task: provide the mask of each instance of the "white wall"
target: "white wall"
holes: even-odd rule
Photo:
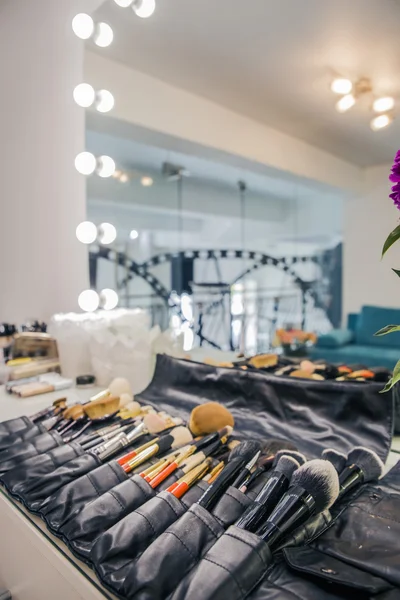
[[[390,184],[388,180],[391,165],[385,165],[365,170],[364,174],[363,193],[345,202],[344,211],[344,316],[349,312],[359,311],[362,305],[366,304],[400,308],[400,279],[391,271],[391,267],[400,269],[400,243],[392,247],[381,262],[380,258],[383,244],[387,236],[398,224],[400,214],[388,196],[390,192]]]

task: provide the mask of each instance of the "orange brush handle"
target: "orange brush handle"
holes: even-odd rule
[[[117,462],[122,466],[137,456],[137,451],[131,451],[131,452],[118,459],[118,461]]]
[[[179,484],[178,482],[175,482],[169,486],[166,491],[172,493]]]
[[[175,497],[179,499],[180,498],[189,490],[190,486],[186,483],[183,482],[179,484],[172,490],[172,493]]]
[[[170,475],[178,468],[178,463],[174,462],[169,465],[163,470],[153,479],[152,479],[150,484],[153,489],[154,489],[160,484]]]

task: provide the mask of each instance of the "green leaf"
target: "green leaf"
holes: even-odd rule
[[[384,393],[390,390],[400,379],[400,360],[399,360],[396,365],[394,369],[392,378],[388,382],[385,387],[380,393]]]
[[[392,270],[399,278],[400,276],[400,270],[397,270],[392,268]]]
[[[400,225],[398,225],[389,235],[386,240],[383,247],[382,254],[382,258],[390,247],[398,240],[400,239]]]
[[[382,336],[396,331],[400,331],[400,325],[388,325],[381,329],[373,335],[376,336]]]

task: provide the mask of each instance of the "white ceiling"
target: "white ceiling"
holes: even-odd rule
[[[399,33],[400,3],[394,0],[157,0],[157,9],[151,19],[138,19],[131,10],[118,7],[112,0],[108,0],[96,13],[96,17],[111,24],[115,32],[114,45],[99,52],[134,68],[204,97],[310,143],[357,165],[366,166],[390,161],[400,145],[400,37]],[[394,95],[398,101],[398,118],[390,128],[374,133],[370,129],[370,98],[342,116],[334,110],[335,97],[328,88],[334,72],[353,79],[364,75],[372,79],[377,94]]]

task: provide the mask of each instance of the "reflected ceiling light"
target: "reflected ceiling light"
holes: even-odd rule
[[[84,40],[89,39],[92,35],[94,31],[94,23],[92,18],[87,14],[83,13],[79,13],[73,18],[72,23],[72,28],[74,32],[77,37]]]
[[[96,93],[96,99],[95,106],[98,112],[105,113],[110,111],[113,109],[115,102],[113,94],[107,90],[103,89]]]
[[[94,88],[90,85],[86,83],[81,83],[75,87],[73,93],[73,97],[76,103],[81,107],[85,108],[90,107],[93,103],[95,99],[96,94]]]
[[[105,310],[112,310],[116,308],[119,302],[119,298],[117,292],[112,289],[105,288],[100,293],[100,303],[101,307]]]
[[[373,103],[373,110],[376,112],[380,113],[388,111],[393,109],[395,104],[394,98],[392,97],[380,97],[382,98],[377,98]]]
[[[126,173],[122,173],[119,177],[119,181],[122,183],[127,183],[129,182],[129,178],[127,174]]]
[[[115,227],[109,223],[102,223],[99,227],[98,231],[99,231],[98,239],[99,243],[103,245],[107,245],[112,244],[115,240],[117,236],[117,232]]]
[[[96,28],[93,36],[93,40],[96,45],[100,47],[108,47],[112,42],[114,37],[112,28],[106,23],[101,22],[96,25]]]
[[[96,158],[92,153],[88,152],[82,152],[76,156],[75,161],[75,167],[79,173],[85,175],[89,175],[93,174],[96,168]]]
[[[97,161],[97,173],[100,177],[105,178],[111,177],[115,171],[116,167],[115,162],[111,157],[103,155],[99,157]]]
[[[342,78],[338,78],[334,79],[331,85],[331,91],[337,94],[345,95],[349,94],[352,90],[353,86],[352,82],[348,79]]]
[[[132,0],[114,0],[115,3],[119,6],[123,8],[129,7],[132,3]]]
[[[347,94],[341,98],[340,99],[336,104],[336,110],[341,113],[343,113],[353,107],[356,101],[355,97],[351,94]]]
[[[155,12],[156,4],[155,0],[134,0],[132,7],[137,16],[144,18],[148,18]]]
[[[141,185],[145,187],[149,187],[153,185],[153,180],[152,178],[148,176],[145,176],[141,178]]]
[[[86,221],[79,224],[76,229],[76,236],[79,241],[84,244],[91,244],[96,240],[97,236],[97,228],[95,224],[89,221]]]
[[[392,123],[393,121],[393,116],[392,116],[388,114],[384,114],[376,116],[372,119],[370,124],[371,128],[373,131],[377,131],[386,127]]]
[[[133,240],[137,239],[139,236],[139,234],[137,230],[131,230],[130,235],[130,239]]]
[[[89,289],[84,291],[79,295],[78,300],[79,307],[86,312],[92,312],[96,311],[99,306],[100,301],[99,296],[96,291]]]

